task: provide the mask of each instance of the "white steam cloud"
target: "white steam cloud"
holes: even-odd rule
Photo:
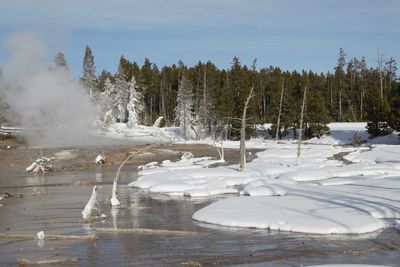
[[[50,68],[45,65],[46,53],[46,47],[42,41],[32,34],[17,34],[10,37],[5,43],[11,54],[10,58],[2,68],[3,72],[3,83],[0,87],[1,92],[10,107],[11,112],[15,114],[13,123],[26,128],[31,129],[26,136],[27,141],[32,145],[51,146],[69,146],[84,145],[91,139],[88,127],[94,120],[94,109],[88,100],[85,89],[80,86],[79,81],[73,79],[64,68]]]

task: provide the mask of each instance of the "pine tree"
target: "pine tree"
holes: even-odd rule
[[[194,121],[193,106],[193,88],[191,82],[187,76],[183,75],[179,86],[177,100],[177,105],[175,109],[175,115],[176,121],[181,129],[182,135],[186,140],[191,139],[194,137],[192,133],[193,125]]]
[[[60,53],[57,53],[54,59],[56,69],[57,68],[64,69],[64,70],[69,71],[69,66],[65,58],[65,56],[62,52],[58,52]]]
[[[100,92],[104,92],[105,90],[105,83],[108,78],[110,81],[114,81],[114,79],[113,75],[109,72],[103,69],[100,75],[98,81],[99,79],[98,85],[98,89]]]
[[[135,80],[134,75],[129,83],[129,101],[127,105],[128,116],[128,120],[127,125],[130,128],[137,128],[139,124],[139,113],[143,111],[143,98],[140,92],[137,91],[138,87]]]
[[[390,57],[385,63],[385,69],[384,67],[385,73],[385,78],[388,82],[388,85],[390,91],[392,86],[392,85],[396,78],[397,65],[396,60],[392,57]]]
[[[119,67],[115,80],[116,100],[116,121],[120,123],[126,123],[128,120],[128,112],[127,107],[129,100],[129,85],[125,78],[121,67]]]
[[[390,102],[391,108],[390,116],[389,118],[390,127],[397,131],[400,132],[400,87],[400,83],[398,83],[396,88],[393,90]],[[399,132],[399,137],[400,135],[400,133]]]
[[[381,70],[378,68],[374,70],[368,72],[368,82],[367,86],[369,89],[366,95],[366,104],[367,108],[366,113],[368,121],[367,130],[371,137],[386,135],[393,131],[388,123],[391,112],[389,102],[386,97],[381,97],[382,90],[381,89]]]
[[[94,57],[93,57],[91,49],[87,46],[86,45],[85,53],[83,61],[83,74],[81,78],[81,82],[83,87],[87,90],[87,92],[91,101],[94,101],[94,95],[97,85],[97,80],[95,67],[94,62]]]
[[[117,112],[117,108],[116,95],[115,85],[113,84],[109,78],[107,78],[104,84],[104,91],[101,95],[101,101],[102,109],[104,113],[103,118],[103,125],[107,127],[116,122],[117,120],[116,116]]]
[[[319,138],[329,130],[327,123],[329,122],[329,118],[324,98],[322,94],[318,91],[314,90],[310,90],[308,97],[309,98],[307,108],[306,121],[306,125],[308,125],[307,129],[305,134],[307,138],[315,137]]]

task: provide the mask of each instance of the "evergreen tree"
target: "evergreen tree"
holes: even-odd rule
[[[114,80],[114,76],[109,72],[103,69],[98,79],[98,89],[100,92],[104,92],[105,90],[105,83],[108,78],[112,83]]]
[[[64,69],[64,70],[69,71],[69,66],[65,58],[65,56],[62,52],[58,52],[60,53],[57,53],[54,59],[56,69],[57,68]]]
[[[123,70],[122,70],[121,66],[119,66],[117,74],[115,78],[116,104],[117,109],[116,110],[116,121],[120,123],[126,123],[128,120],[128,112],[127,107],[129,100],[129,85],[124,76]]]
[[[392,91],[391,102],[390,100],[391,110],[389,120],[390,125],[393,129],[397,131],[400,132],[400,88],[400,83],[398,83],[396,88]],[[399,132],[399,136],[400,136],[400,134]]]
[[[97,80],[95,67],[94,62],[94,57],[93,57],[91,49],[87,46],[86,45],[85,53],[83,61],[83,74],[81,78],[81,82],[84,88],[86,89],[90,99],[93,101],[95,97],[94,96],[95,91],[97,86]]]
[[[389,89],[390,91],[392,88],[393,81],[394,83],[396,79],[397,64],[394,58],[392,57],[390,57],[385,63],[385,80],[387,81]]]
[[[117,121],[117,115],[118,109],[116,98],[116,93],[115,86],[108,77],[105,81],[104,84],[104,91],[101,95],[101,103],[103,114],[104,112],[103,119],[103,125],[107,127],[113,124]]]
[[[308,138],[315,137],[320,138],[323,134],[327,133],[329,129],[327,125],[329,122],[329,118],[325,103],[323,95],[318,91],[314,90],[310,90],[308,94],[307,108],[306,119],[306,125],[308,125],[306,131],[306,137]]]
[[[366,104],[367,108],[366,113],[368,121],[367,130],[371,137],[374,137],[382,135],[386,135],[392,132],[390,125],[388,124],[390,111],[390,106],[388,101],[386,97],[381,97],[381,89],[380,70],[376,69],[369,72],[367,80],[368,80],[367,86],[369,89],[366,95]]]
[[[192,89],[193,91],[192,85],[189,79],[186,75],[183,75],[179,86],[177,100],[177,105],[175,109],[175,115],[176,121],[179,126],[181,130],[182,135],[186,140],[194,138],[193,131],[194,122],[193,105],[193,94]]]

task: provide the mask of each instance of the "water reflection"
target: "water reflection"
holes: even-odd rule
[[[46,185],[47,183],[47,177],[44,175],[46,174],[34,174],[36,175],[26,177],[26,185],[31,186],[33,187],[31,189],[33,194],[47,194],[48,192],[47,188],[43,185]]]
[[[113,229],[116,230],[118,229],[117,222],[117,217],[119,212],[119,208],[117,207],[111,207],[111,213],[112,219]]]
[[[95,175],[95,181],[101,183],[103,180],[103,173],[101,172],[97,172]]]

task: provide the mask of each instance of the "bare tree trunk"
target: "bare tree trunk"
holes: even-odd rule
[[[129,159],[133,158],[134,159],[141,153],[151,148],[156,145],[150,145],[148,146],[135,152],[131,152],[127,158],[122,162],[118,169],[113,181],[112,193],[111,204],[113,206],[118,206],[120,205],[120,201],[118,200],[117,187],[117,183],[120,177],[120,173],[122,169],[123,166],[127,163]],[[93,190],[93,192],[97,191],[96,186],[95,186]]]
[[[174,117],[173,112],[169,111],[169,121],[172,122],[174,121]],[[172,90],[172,86],[170,81],[168,81],[168,92],[170,92],[171,94]],[[175,97],[173,93],[172,95],[172,102],[174,106],[176,102],[176,95]]]
[[[339,84],[340,82],[339,95],[339,120],[341,120],[342,116],[342,81],[340,78],[340,80]]]
[[[161,87],[161,104],[162,108],[161,108],[163,115],[164,119],[167,125],[166,107],[165,106],[165,99],[164,88],[165,84],[164,82],[164,86]]]
[[[330,103],[331,111],[333,111],[333,94],[332,85],[332,81],[330,81]]]
[[[265,123],[266,117],[266,104],[267,100],[266,99],[266,94],[264,89],[263,92],[263,96],[262,100],[263,110],[262,108],[263,112],[263,119]]]
[[[284,89],[284,78],[282,81],[281,95],[280,98],[280,102],[278,118],[276,132],[275,142],[279,141],[278,140],[278,138],[280,127],[280,120],[282,108],[283,99]]]
[[[204,75],[203,88],[204,86],[203,93],[203,98],[204,118],[204,126],[206,130],[206,133],[208,136],[209,132],[209,128],[207,123],[208,119],[208,115],[207,100],[207,70],[205,65],[204,71]]]
[[[199,92],[201,72],[200,69],[198,71],[196,87],[195,102],[195,108],[197,112],[200,108],[200,101]]]
[[[203,99],[205,108],[207,109],[207,71],[205,67],[204,72],[204,79],[203,84],[204,88],[203,93]]]
[[[363,104],[364,92],[364,88],[361,89],[360,105],[360,119],[362,122],[363,118]]]
[[[245,140],[246,120],[246,116],[248,105],[250,101],[253,96],[253,91],[254,87],[252,85],[252,87],[245,103],[245,107],[244,105],[242,120],[240,134],[240,171],[243,171],[245,167],[246,163],[246,155]]]
[[[377,52],[378,60],[378,64],[380,80],[380,94],[381,102],[383,102],[383,56],[380,52],[379,47]]]
[[[380,94],[381,102],[383,102],[383,77],[381,69],[380,71]]]
[[[305,107],[306,99],[307,86],[305,86],[303,98],[302,108],[301,113],[300,125],[300,129],[298,141],[297,156],[297,164],[301,163],[300,162],[301,143],[302,137],[303,123],[304,111]]]

